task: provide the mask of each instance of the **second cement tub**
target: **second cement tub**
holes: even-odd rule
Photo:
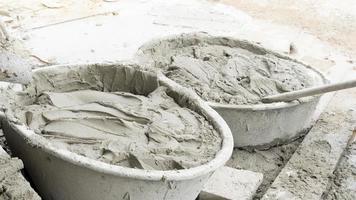
[[[157,83],[167,87],[178,104],[183,102],[191,108],[203,115],[214,127],[220,134],[222,140],[221,149],[212,160],[205,164],[188,169],[163,171],[128,168],[109,164],[95,160],[55,147],[47,140],[22,124],[15,123],[6,119],[2,120],[2,127],[9,145],[15,155],[24,160],[25,168],[38,192],[44,199],[63,200],[96,200],[100,199],[111,200],[123,199],[128,200],[139,200],[143,199],[152,200],[166,199],[173,200],[185,200],[196,199],[204,184],[216,169],[224,165],[231,155],[233,147],[233,139],[229,128],[223,119],[210,107],[194,94],[171,81],[164,78]],[[84,70],[90,67],[97,67],[107,72],[112,69],[135,70],[133,66],[115,65],[82,65],[78,66],[54,66],[37,70],[34,75],[55,69],[60,69],[60,72],[51,78],[60,86],[62,78],[72,77],[73,89],[76,83],[84,80],[77,80],[73,74],[74,69]],[[121,85],[121,91],[126,91],[133,87],[136,91],[143,91],[147,89],[145,85],[126,77],[128,82],[135,85]],[[56,88],[43,88],[39,85],[40,90],[49,91],[56,91]],[[157,81],[157,77],[153,74],[150,79],[144,81]],[[93,89],[89,84],[87,89]],[[84,81],[92,81],[93,79]]]
[[[233,134],[235,147],[265,149],[275,145],[283,144],[291,141],[299,137],[309,129],[312,125],[313,121],[312,117],[320,98],[320,96],[303,98],[298,101],[290,102],[281,102],[269,104],[236,105],[211,102],[206,102],[222,116],[229,126]],[[160,58],[165,57],[171,49],[177,50],[191,46],[210,45],[218,45],[233,48],[237,48],[251,52],[258,55],[270,55],[297,63],[310,70],[324,83],[328,82],[322,73],[312,67],[284,55],[269,50],[248,41],[235,39],[236,38],[210,36],[206,34],[197,33],[185,34],[156,39],[140,47],[137,53],[136,58],[140,64],[150,68],[160,68],[164,72],[166,63],[156,60],[152,57],[156,56]],[[197,52],[189,52],[194,55]]]

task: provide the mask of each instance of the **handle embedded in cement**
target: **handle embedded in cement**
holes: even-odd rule
[[[356,87],[356,79],[352,80],[346,81],[343,82],[325,85],[313,87],[295,91],[272,95],[262,98],[262,102],[265,103],[279,102],[286,101],[290,101],[295,100],[302,97],[313,96],[313,95],[322,94],[339,90],[347,89],[349,88]]]

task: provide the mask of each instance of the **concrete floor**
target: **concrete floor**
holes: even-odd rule
[[[325,195],[325,199],[329,200],[338,199],[356,199],[356,140],[353,140],[351,144],[345,153],[345,156],[343,156],[340,162],[340,164],[338,168],[335,172],[334,174],[335,176],[331,182],[330,181],[329,193]],[[356,135],[356,131],[354,134]]]
[[[324,42],[326,42],[336,48],[344,51],[354,58],[356,54],[356,5],[353,0],[344,0],[340,1],[336,0],[301,0],[297,1],[289,0],[252,0],[248,1],[238,0],[222,0],[222,2],[241,10],[258,19],[266,19],[271,22],[283,25],[297,27],[315,36]]]
[[[274,50],[288,53],[291,44],[298,50],[293,56],[326,71],[335,64],[351,60],[350,56],[341,48],[337,48],[331,43],[303,27],[274,20],[274,15],[283,15],[282,11],[276,10],[273,15],[266,9],[250,13],[246,6],[240,6],[239,1],[227,2],[246,11],[236,9],[230,6],[213,1],[202,1],[174,0],[170,1],[158,0],[151,0],[131,1],[127,0],[113,1],[94,0],[90,1],[80,0],[76,1],[72,0],[58,1],[41,0],[17,1],[5,0],[0,2],[0,7],[9,15],[3,17],[9,28],[11,34],[22,40],[23,48],[34,62],[40,65],[81,62],[114,61],[125,59],[131,59],[134,53],[139,46],[150,39],[177,33],[202,31],[217,35],[227,35],[254,41]],[[324,16],[325,21],[336,21],[335,15]],[[295,12],[302,11],[304,4],[297,5]],[[294,18],[288,18],[290,22],[296,23]],[[275,7],[271,1],[267,6]],[[271,15],[271,19],[265,17]],[[254,13],[259,13],[256,17]]]

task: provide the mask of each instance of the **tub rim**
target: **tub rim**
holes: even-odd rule
[[[157,75],[157,80],[165,87],[180,94],[184,93],[190,100],[195,101],[197,105],[202,112],[202,114],[213,126],[216,131],[218,131],[222,140],[221,149],[216,154],[214,158],[205,164],[190,168],[181,170],[148,170],[131,168],[110,164],[83,156],[64,149],[57,148],[49,141],[36,133],[23,123],[14,122],[7,118],[6,114],[1,114],[9,125],[26,141],[27,145],[37,148],[53,156],[68,162],[72,164],[109,175],[124,177],[142,180],[157,181],[180,181],[189,180],[209,174],[225,164],[231,157],[233,149],[233,139],[231,131],[227,124],[218,113],[209,106],[195,94],[171,80],[166,78],[163,74],[158,72]],[[103,66],[110,66],[114,65],[125,66],[132,64],[137,65],[137,63],[120,62],[114,63],[90,63],[66,64],[54,65],[33,70],[33,72],[41,71],[52,68],[67,67],[98,65]]]
[[[205,32],[192,32],[188,33],[184,33],[161,37],[155,38],[145,43],[139,47],[135,55],[135,59],[139,60],[139,63],[145,66],[145,67],[154,68],[161,72],[164,71],[155,67],[147,66],[147,64],[151,66],[151,63],[145,62],[148,56],[142,52],[145,50],[151,49],[153,48],[148,48],[165,40],[167,41],[179,38],[180,39],[186,38],[187,39],[194,39],[198,37],[202,38],[202,40],[216,39],[220,39],[220,41],[225,41],[219,44],[235,48],[232,46],[227,44],[229,40],[236,42],[243,46],[248,46],[253,49],[256,49],[261,52],[266,53],[272,54],[278,58],[284,59],[300,64],[307,68],[311,70],[317,75],[321,78],[322,84],[330,83],[330,81],[324,73],[308,64],[296,59],[291,57],[266,48],[261,45],[249,40],[243,39],[239,39],[231,36],[211,35]],[[221,103],[203,100],[210,106],[217,109],[227,109],[236,110],[251,111],[272,110],[293,107],[316,100],[320,97],[318,96],[303,97],[293,101],[289,102],[260,103],[256,104],[246,104],[242,105]],[[219,43],[207,43],[210,44],[217,44]]]

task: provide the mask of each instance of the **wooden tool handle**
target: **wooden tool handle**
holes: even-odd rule
[[[331,84],[313,87],[295,91],[272,95],[262,98],[262,102],[265,103],[279,102],[286,101],[290,101],[298,99],[298,98],[322,94],[334,91],[346,89],[354,87],[356,87],[356,79],[354,80],[350,80],[338,83]]]

